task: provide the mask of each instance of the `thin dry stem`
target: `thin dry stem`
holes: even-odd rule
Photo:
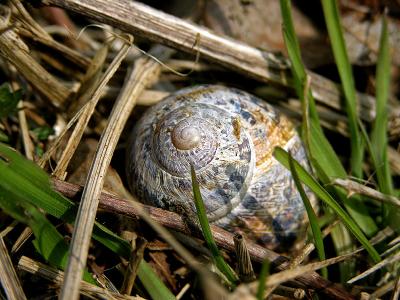
[[[359,194],[364,195],[379,201],[399,207],[400,207],[400,200],[396,197],[389,195],[384,194],[374,189],[361,184],[357,182],[353,181],[349,179],[344,179],[336,178],[332,180],[332,184],[345,188],[349,193],[354,194]]]
[[[397,277],[396,282],[394,288],[394,292],[393,290],[392,298],[390,299],[394,300],[399,299],[400,295],[400,275],[398,276]]]
[[[35,261],[25,256],[22,256],[18,263],[18,268],[24,271],[44,278],[54,283],[58,286],[62,284],[64,280],[64,273],[54,268]],[[81,281],[80,286],[80,293],[89,297],[89,298],[104,299],[132,300],[141,300],[144,298],[118,294],[88,283],[84,281]]]
[[[20,127],[22,134],[22,139],[24,146],[25,154],[28,159],[33,161],[34,157],[34,147],[31,139],[29,135],[29,130],[25,112],[23,109],[24,104],[23,100],[18,103],[18,115]]]
[[[360,249],[347,254],[328,259],[318,262],[312,263],[305,265],[299,266],[295,268],[287,270],[268,276],[266,283],[266,287],[274,286],[288,281],[306,273],[320,269],[337,263],[343,261],[352,257],[361,251]],[[254,291],[258,288],[258,282],[249,284]]]
[[[394,288],[395,284],[395,280],[391,280],[393,281],[390,281],[385,284],[377,289],[377,290],[370,294],[370,296],[368,300],[374,300],[378,299],[384,295],[390,292]]]
[[[360,274],[347,281],[348,284],[351,284],[373,273],[378,270],[383,268],[386,266],[396,262],[400,259],[400,252],[399,252],[395,254],[389,257],[388,257],[376,264],[372,267]]]
[[[7,234],[11,232],[19,222],[15,220],[14,221],[0,232],[0,238],[4,238]]]
[[[24,229],[12,246],[11,253],[16,253],[31,236],[32,235],[32,231],[30,227],[25,227]]]
[[[100,139],[96,154],[87,178],[88,179],[83,192],[82,199],[80,203],[76,220],[70,248],[70,254],[66,270],[65,281],[61,293],[60,299],[77,299],[78,295],[80,279],[86,262],[89,246],[90,238],[94,223],[98,204],[104,181],[105,175],[121,133],[130,114],[136,102],[137,97],[154,78],[154,76],[159,70],[159,65],[153,61],[146,58],[137,60],[133,71],[129,74],[120,94],[110,115],[109,122]]]
[[[163,226],[191,235],[196,234],[196,232],[192,232],[188,227],[181,216],[173,212],[167,211],[159,208],[148,206],[135,202],[124,200],[103,191],[100,196],[100,203],[99,207],[105,210],[135,218],[140,217],[150,224],[166,241],[172,244],[169,240],[170,234],[161,232],[166,230]],[[300,275],[296,280],[300,283],[315,289],[321,290],[324,294],[337,299],[353,299],[354,297],[340,287],[326,280],[313,271],[309,273]],[[284,270],[288,268],[288,259],[266,248],[260,246],[248,240],[247,245],[252,260],[261,263],[264,259],[268,259],[275,266],[280,270]],[[233,235],[230,233],[214,225],[210,225],[215,240],[218,246],[233,253],[234,249]],[[52,180],[54,188],[69,198],[76,199],[82,191],[82,187],[72,184],[56,180]],[[196,260],[185,248],[181,249],[174,245],[174,249],[183,257],[194,270],[198,270],[200,266],[194,263]],[[151,218],[156,222],[151,222],[145,218]],[[215,280],[210,280],[212,284]]]
[[[18,277],[16,273],[7,249],[3,239],[0,237],[0,266],[1,264],[0,281],[8,300],[17,300],[21,299],[22,300],[26,299],[25,295]]]
[[[130,259],[127,266],[122,287],[121,288],[121,293],[124,294],[130,295],[137,275],[137,270],[142,259],[143,259],[144,251],[147,245],[147,241],[146,240],[142,238],[138,238],[137,240],[136,238],[136,246],[134,251],[131,255]]]
[[[91,100],[85,106],[71,135],[58,163],[53,175],[59,178],[63,178],[69,163],[78,146],[91,117],[108,81],[111,79],[128,53],[130,48],[129,44],[123,44],[123,46],[98,82],[94,81],[92,86],[88,88],[87,98]]]
[[[159,11],[139,2],[124,0],[116,0],[112,1],[104,0],[42,0],[42,4],[59,6],[94,19],[100,22],[109,24],[129,33],[136,34],[152,41],[161,43],[192,54],[200,53],[201,57],[215,62],[219,64],[262,81],[273,82],[284,87],[288,87],[290,74],[287,60],[272,53],[256,49],[238,41],[217,35],[204,28],[186,21]],[[341,91],[335,83],[319,75],[309,72],[311,79],[311,88],[316,99],[328,106],[337,109],[341,109]],[[375,116],[374,98],[364,94],[358,94],[360,105],[360,117],[371,122]],[[396,111],[393,107],[388,111],[392,112]]]

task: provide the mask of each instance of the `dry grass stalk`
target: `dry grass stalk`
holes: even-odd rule
[[[24,229],[12,246],[11,253],[16,253],[23,245],[32,235],[33,233],[30,227],[26,226]]]
[[[337,178],[333,179],[332,184],[345,188],[350,194],[359,194],[364,195],[379,201],[393,205],[397,207],[400,207],[400,200],[396,197],[389,195],[384,194],[372,188],[366,186],[354,181],[348,179],[344,179]]]
[[[164,44],[186,52],[194,54],[199,53],[201,57],[215,62],[228,68],[265,82],[273,82],[286,88],[288,86],[289,72],[287,60],[268,52],[259,50],[237,41],[217,35],[202,27],[164,13],[138,2],[125,0],[116,0],[111,2],[107,0],[41,0],[44,5],[55,5],[85,15],[102,23],[109,24],[129,33],[136,34],[152,41]],[[341,91],[335,83],[319,75],[309,72],[311,77],[311,88],[316,99],[328,106],[340,110],[341,108]],[[360,108],[360,117],[371,122],[375,115],[374,101],[372,97],[358,93]],[[392,114],[398,114],[399,107],[391,107],[388,111]]]
[[[83,69],[85,69],[90,64],[90,59],[89,59],[77,51],[53,39],[51,35],[36,22],[22,4],[20,0],[11,0],[12,4],[15,8],[17,12],[13,15],[20,24],[18,31],[21,36],[27,37],[33,40],[37,43],[41,44],[61,54],[62,56]]]
[[[17,226],[19,222],[15,220],[11,223],[11,224],[4,228],[0,233],[0,238],[2,239],[15,228],[16,224]]]
[[[295,268],[283,271],[269,276],[266,281],[266,287],[271,287],[288,281],[296,278],[309,272],[315,271],[320,269],[343,261],[352,257],[362,250],[358,249],[350,253],[321,261],[320,262],[310,263],[306,265],[299,266]],[[249,284],[254,291],[258,288],[258,282]]]
[[[395,254],[389,257],[388,257],[376,264],[372,267],[360,274],[347,281],[348,284],[351,284],[361,279],[362,279],[378,270],[383,268],[388,265],[398,262],[398,261],[400,258],[400,252],[399,252]]]
[[[104,181],[104,177],[110,162],[121,133],[129,116],[136,102],[137,97],[154,78],[160,70],[159,65],[153,61],[146,58],[144,59],[138,59],[135,64],[135,68],[128,75],[120,94],[113,108],[106,128],[101,136],[95,157],[88,175],[88,179],[83,192],[76,220],[70,248],[70,254],[67,265],[64,284],[61,293],[60,299],[77,299],[79,294],[79,285],[84,266],[86,262],[91,234],[95,219],[98,204]]]
[[[23,26],[30,29],[35,35],[36,36],[41,36],[46,38],[47,39],[51,40],[52,38],[31,16],[22,4],[20,0],[11,0],[12,5],[17,12],[19,12],[15,14],[15,16],[19,22],[21,22]]]
[[[101,97],[101,93],[104,89],[103,84],[105,84],[115,72],[117,68],[126,54],[128,52],[124,46],[119,53],[114,59],[110,66],[111,68],[107,69],[104,74],[97,86],[93,84],[93,90],[88,92],[87,95],[91,96],[91,100],[86,103],[71,119],[60,134],[57,137],[50,147],[43,155],[38,162],[38,166],[44,167],[46,163],[58,148],[62,142],[64,137],[68,131],[79,119],[81,124],[77,124],[73,134],[80,140],[81,131],[85,129],[87,124],[86,119],[90,118],[92,109]],[[76,144],[75,146],[70,136],[69,142],[63,152],[62,156],[65,156],[61,160],[69,161],[76,149]],[[86,118],[81,118],[82,114],[86,114]],[[57,174],[63,175],[62,172],[58,171]],[[64,170],[66,168],[61,165],[59,168],[63,167]],[[69,145],[71,142],[73,145]],[[83,124],[84,128],[82,129]]]
[[[59,161],[53,173],[57,178],[63,178],[69,163],[79,144],[97,104],[100,99],[106,85],[118,69],[121,63],[128,53],[130,48],[129,44],[124,44],[101,78],[97,81],[93,81],[91,86],[88,88],[87,93],[80,98],[90,99],[84,107],[82,112],[81,112],[76,125],[70,137],[66,146],[63,151]],[[105,60],[106,51],[100,51],[100,55],[103,55]]]
[[[29,130],[25,112],[23,108],[25,102],[21,101],[18,104],[18,116],[20,127],[22,134],[22,139],[24,146],[25,154],[28,159],[33,161],[34,159],[34,146],[31,139],[29,135]]]
[[[165,240],[169,242],[168,235],[161,235],[160,228],[155,227],[156,223],[164,231],[166,231],[163,226],[188,234],[196,234],[196,232],[192,232],[179,214],[154,207],[145,205],[135,202],[124,200],[103,191],[100,196],[100,203],[99,207],[107,211],[128,216],[135,218],[140,217],[150,224]],[[302,274],[295,279],[299,283],[321,291],[328,296],[338,299],[354,299],[351,295],[340,287],[324,279],[314,272],[306,274]],[[264,259],[268,259],[279,270],[283,270],[287,269],[288,263],[288,259],[268,249],[247,240],[247,247],[252,260],[261,263]],[[233,234],[230,233],[214,225],[211,225],[212,232],[215,240],[218,246],[233,253],[234,249]],[[53,184],[54,188],[65,196],[71,199],[76,199],[82,191],[82,187],[69,183],[57,180],[53,180]],[[185,248],[181,249],[174,245],[174,249],[185,259],[190,267],[202,274],[202,270],[198,270],[201,266],[196,263],[196,259],[189,253]],[[150,222],[146,219],[147,215],[156,222]],[[214,281],[210,280],[212,285]],[[206,289],[210,289],[209,285]]]
[[[18,268],[24,271],[44,278],[54,283],[59,286],[63,283],[64,279],[64,272],[58,270],[54,268],[35,261],[25,256],[22,256],[18,263]],[[81,280],[80,289],[80,293],[89,297],[89,298],[104,299],[132,300],[138,300],[144,298],[125,295],[118,294],[88,283]]]
[[[396,282],[394,288],[394,292],[393,290],[392,298],[390,299],[394,300],[399,299],[400,295],[400,275],[398,276],[397,277]]]
[[[308,256],[315,248],[315,245],[312,243],[307,243],[303,248],[297,256],[292,259],[288,265],[288,269],[292,269],[300,265]],[[324,238],[331,233],[332,229],[340,222],[337,220],[331,224],[326,228],[323,230],[322,235]],[[265,291],[265,297],[273,293],[272,292],[280,285],[272,285],[274,286],[267,287]]]
[[[390,281],[385,284],[377,289],[377,290],[370,294],[370,296],[368,300],[376,300],[393,290],[393,289],[395,285],[395,280],[391,280],[393,281]]]
[[[135,249],[132,253],[125,272],[123,284],[121,288],[121,293],[124,294],[130,295],[137,275],[137,270],[142,259],[143,259],[144,251],[147,245],[147,241],[143,238],[139,238],[137,239],[136,240],[136,245]]]
[[[183,297],[186,292],[190,287],[190,284],[188,283],[187,282],[184,286],[176,296],[176,299],[179,300]]]
[[[4,238],[0,238],[0,264],[2,267],[0,274],[0,281],[6,295],[7,299],[14,300],[22,300],[27,299],[25,295],[18,277],[13,266],[13,264],[3,239]]]
[[[45,96],[54,106],[59,107],[66,100],[70,93],[68,89],[43,68],[29,53],[29,49],[19,36],[16,29],[11,29],[4,32],[0,35],[0,54],[13,65],[15,66],[19,73],[23,75],[39,93]],[[1,13],[0,20],[0,28],[4,28],[10,25],[9,23],[10,19],[10,9],[5,6],[0,6]]]

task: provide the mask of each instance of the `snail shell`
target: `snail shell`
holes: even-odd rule
[[[289,171],[284,168],[272,155],[274,147],[279,146],[291,151],[294,158],[309,169],[304,149],[292,123],[269,105],[257,98],[240,90],[218,86],[199,86],[181,90],[169,96],[148,110],[135,126],[127,155],[127,172],[129,184],[133,192],[150,205],[178,212],[195,211],[190,172],[190,164],[195,169],[208,217],[211,222],[232,232],[239,232],[249,238],[271,248],[283,248],[292,244],[304,230],[306,222],[305,208]],[[314,204],[315,197],[307,191]]]

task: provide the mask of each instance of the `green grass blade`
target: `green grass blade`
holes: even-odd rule
[[[195,172],[193,166],[191,166],[191,173],[192,185],[195,203],[199,221],[201,226],[204,238],[212,255],[216,265],[220,271],[224,274],[231,284],[237,284],[238,278],[228,264],[224,260],[218,248],[212,235],[207,216],[206,211]]]
[[[261,270],[260,270],[258,282],[259,282],[257,290],[256,297],[258,300],[262,300],[264,299],[265,287],[266,280],[269,274],[270,264],[268,260],[264,260],[262,264]]]
[[[362,176],[362,165],[364,154],[364,144],[358,128],[358,119],[356,101],[356,93],[353,75],[350,63],[348,57],[339,17],[339,11],[336,0],[321,0],[322,6],[326,24],[332,47],[335,60],[341,80],[345,97],[345,106],[348,118],[348,122],[350,134],[351,148],[351,155],[350,159],[352,172],[356,177],[361,178]]]
[[[345,171],[333,149],[321,131],[317,129],[313,123],[311,125],[311,140],[310,147],[313,153],[312,162],[322,183],[327,185],[331,183],[331,178],[347,178]],[[355,195],[348,199],[346,195],[342,190],[335,188],[329,188],[330,192],[340,199],[349,213],[367,236],[372,236],[379,230],[373,218],[369,214],[369,212],[359,196]]]
[[[387,122],[388,124],[387,115],[387,104],[389,96],[390,74],[390,54],[388,33],[386,16],[383,16],[382,23],[382,27],[379,52],[376,73],[376,117],[373,123],[371,135],[371,141],[372,147],[377,163],[376,168],[378,183],[380,191],[386,194],[392,194],[392,180],[387,155]]]
[[[53,266],[63,269],[66,265],[67,259],[67,255],[69,247],[62,236],[57,230],[36,207],[23,199],[12,189],[8,189],[2,185],[0,185],[0,208],[5,212],[20,222],[27,224],[31,228],[35,238],[33,243],[38,253],[48,262]],[[83,276],[84,280],[91,283],[96,284],[95,281],[86,269]],[[4,161],[0,161],[0,173],[6,173]]]
[[[357,225],[353,220],[347,213],[332,197],[301,165],[296,161],[294,161],[294,166],[299,177],[301,181],[305,184],[325,203],[339,216],[342,221],[364,247],[370,255],[372,259],[376,262],[380,262],[380,256],[365,236]],[[283,149],[277,146],[274,151],[274,157],[283,165],[288,169],[290,169],[289,160],[289,154]]]
[[[307,78],[306,71],[301,59],[300,48],[295,34],[290,9],[290,0],[280,0],[281,10],[283,22],[283,35],[291,63],[292,72],[297,93],[302,104],[303,118],[302,134],[312,164],[317,171],[319,179],[325,184],[329,184],[331,177],[347,178],[347,174],[343,166],[329,142],[324,135],[317,112],[314,98],[311,90],[307,89]],[[332,189],[342,201],[348,211],[367,236],[373,236],[378,230],[374,220],[370,216],[368,211],[364,204],[356,196],[349,201],[344,193],[333,187]]]
[[[293,22],[290,9],[290,0],[280,0],[280,5],[283,23],[283,36],[288,53],[291,63],[291,68],[294,79],[294,82],[297,94],[303,104],[307,98],[308,105],[306,110],[309,110],[309,115],[311,119],[319,124],[319,120],[314,99],[310,90],[305,92],[307,83],[307,74],[304,66],[302,61],[300,48],[298,40],[295,33]]]
[[[298,175],[296,169],[294,165],[294,161],[293,157],[289,154],[289,164],[291,172],[297,188],[303,201],[308,217],[312,231],[315,245],[320,261],[322,261],[326,259],[325,253],[322,235],[318,222],[318,219],[316,215],[309,199],[305,192]],[[324,278],[328,278],[328,273],[327,268],[323,268],[321,271]]]
[[[168,300],[172,300],[176,299],[175,297],[164,284],[160,280],[156,274],[146,262],[142,260],[139,265],[138,271],[138,275],[146,290],[149,294],[153,300],[163,299]]]
[[[24,207],[32,206],[41,208],[47,213],[68,223],[73,223],[76,215],[77,207],[73,202],[52,190],[47,174],[32,162],[26,159],[15,151],[4,144],[0,143],[0,197],[6,197],[4,202],[6,206],[12,203],[23,203]],[[93,238],[115,253],[129,260],[131,252],[131,248],[128,242],[124,240],[105,227],[96,222],[93,232]],[[163,286],[160,291],[151,290],[151,293],[160,293],[164,295],[161,299],[173,297],[172,293],[167,289],[163,283],[150,268],[142,267],[147,264],[143,261],[139,266],[139,278],[146,287],[152,284],[156,287]],[[39,238],[35,243],[35,247],[46,246],[38,249],[51,249],[51,247],[46,245],[43,238]],[[5,193],[4,191],[12,191],[12,195],[18,200],[10,201],[9,196],[10,192]],[[36,223],[29,224],[35,233]],[[47,257],[46,251],[42,254],[47,259],[54,258],[54,256]],[[39,225],[37,231],[41,230],[48,227]],[[145,283],[150,277],[153,283]],[[55,234],[52,240],[57,241]],[[48,228],[45,233],[52,232]],[[151,271],[154,274],[144,274]],[[17,219],[17,215],[10,214]],[[69,250],[66,244],[65,249]],[[61,251],[58,253],[65,253]]]
[[[376,162],[375,166],[378,185],[380,191],[386,194],[393,195],[393,185],[387,153],[388,149],[387,126],[388,122],[387,115],[387,104],[389,96],[390,84],[390,66],[391,64],[388,28],[386,14],[382,18],[382,26],[379,51],[376,72],[376,117],[373,124],[371,135],[372,153]],[[388,205],[384,205],[384,216],[386,223],[396,230],[399,230],[400,226],[400,211],[395,209]]]

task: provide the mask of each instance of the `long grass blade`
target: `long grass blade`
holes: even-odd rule
[[[39,253],[42,253],[43,257],[54,265],[63,268],[68,246],[61,243],[64,239],[60,234],[56,235],[56,229],[51,227],[52,224],[48,222],[46,218],[35,213],[36,206],[47,213],[68,223],[73,223],[77,209],[76,205],[68,199],[64,197],[52,190],[47,174],[32,162],[26,159],[15,151],[4,144],[0,143],[0,199],[3,207],[15,203],[19,204],[6,210],[11,215],[22,222],[27,222],[32,229],[36,237],[39,236],[34,243]],[[102,225],[96,222],[93,233],[93,238],[115,253],[129,260],[131,252],[130,244]],[[167,289],[151,268],[142,267],[147,263],[143,261],[139,266],[139,278],[145,286],[150,286],[150,283],[146,283],[147,278],[151,277],[153,282],[154,288],[163,285],[165,287],[160,290],[150,292],[154,293],[159,293],[163,295],[162,299],[172,298],[173,294]],[[24,214],[25,210],[33,210],[29,215],[34,217],[32,222]],[[17,208],[21,208],[20,215],[12,212],[18,212]],[[153,274],[144,275],[145,272],[152,272]],[[14,202],[10,197],[12,194]]]
[[[357,225],[353,220],[347,213],[332,197],[301,165],[296,161],[294,161],[294,166],[298,174],[301,181],[305,184],[326,204],[339,216],[342,221],[346,226],[353,234],[357,239],[365,248],[375,262],[380,262],[380,257],[378,253],[365,236]],[[289,154],[283,149],[277,146],[274,151],[274,157],[283,165],[288,169],[290,169],[289,160]]]
[[[61,234],[57,230],[54,225],[50,223],[39,209],[18,195],[13,188],[10,189],[8,185],[0,184],[0,208],[5,212],[20,222],[27,224],[31,228],[35,238],[33,244],[40,255],[53,266],[64,269],[67,261],[68,246]],[[91,283],[96,284],[96,283],[86,269],[83,276],[84,280]],[[5,162],[0,160],[0,174],[7,174]]]
[[[322,261],[326,259],[322,235],[321,230],[318,223],[318,219],[316,215],[309,199],[307,195],[304,190],[295,167],[293,157],[289,154],[289,164],[293,179],[299,192],[305,206],[308,217],[313,235],[315,247],[316,247],[319,259]],[[327,268],[323,268],[321,271],[324,278],[328,278],[328,273]]]
[[[390,69],[391,61],[390,56],[389,37],[386,14],[382,16],[382,27],[380,39],[380,44],[376,72],[376,117],[373,123],[371,135],[372,156],[374,157],[377,180],[380,192],[390,195],[393,195],[393,184],[387,154],[388,145],[387,130],[388,121],[387,117],[387,113],[390,84]],[[385,206],[385,218],[389,224],[397,228],[400,228],[399,218],[399,214],[389,206]]]
[[[364,144],[358,126],[358,118],[356,101],[356,92],[352,70],[348,57],[346,48],[339,17],[339,11],[336,0],[322,0],[321,2],[329,36],[335,60],[341,80],[345,97],[345,106],[348,118],[348,123],[350,132],[351,152],[350,162],[353,175],[359,178],[362,178],[362,165],[364,154]]]
[[[204,238],[212,255],[216,265],[220,271],[224,274],[231,284],[237,283],[238,279],[228,264],[224,260],[218,248],[212,235],[207,216],[206,211],[202,197],[200,191],[199,185],[194,168],[191,165],[191,175],[193,191],[195,203],[199,221],[201,226]]]
[[[312,164],[316,170],[319,178],[324,184],[328,184],[331,178],[340,178],[345,179],[348,175],[331,145],[324,135],[317,112],[314,98],[308,84],[307,76],[304,65],[301,59],[300,49],[294,28],[290,10],[290,0],[280,0],[281,10],[283,22],[283,35],[291,63],[292,72],[296,88],[297,94],[302,103],[303,117],[302,135]],[[344,193],[337,189],[332,188],[331,190],[344,204],[346,209],[361,228],[367,236],[372,236],[378,229],[375,221],[371,218],[367,209],[358,196],[349,201]]]

